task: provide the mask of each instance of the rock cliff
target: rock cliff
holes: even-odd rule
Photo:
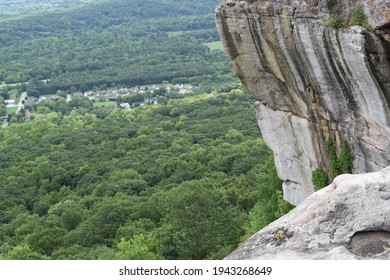
[[[390,259],[390,166],[380,172],[338,176],[331,185],[313,194],[288,214],[269,225],[253,236],[226,258],[229,259]]]
[[[312,172],[320,167],[332,178],[331,159],[325,148],[328,141],[333,142],[338,154],[343,141],[347,142],[354,155],[353,173],[362,173],[378,171],[390,164],[390,1],[372,0],[368,1],[348,0],[331,1],[327,0],[248,0],[244,1],[222,0],[216,11],[217,25],[226,50],[233,64],[235,71],[248,91],[256,97],[255,108],[258,122],[265,141],[274,153],[278,176],[283,180],[284,198],[296,206],[313,193]],[[357,6],[364,14],[364,27],[353,25],[356,20],[351,13]]]

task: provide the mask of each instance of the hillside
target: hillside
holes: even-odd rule
[[[30,120],[0,130],[0,258],[5,259],[186,259],[223,258],[239,244],[244,236],[250,235],[289,210],[289,206],[281,199],[281,182],[277,179],[270,152],[260,138],[256,122],[252,110],[252,98],[238,89],[228,93],[203,94],[177,99],[169,99],[167,104],[145,106],[130,110],[93,107],[90,101],[74,103],[71,111],[64,115],[56,112],[37,113]]]
[[[82,3],[65,8],[40,9],[32,14],[17,13],[14,17],[3,19],[0,28],[0,65],[0,80],[8,84],[21,83],[32,81],[36,84],[32,87],[23,86],[22,91],[27,89],[29,95],[52,94],[59,90],[70,90],[73,86],[78,89],[82,86],[91,89],[95,86],[110,86],[114,83],[130,86],[151,84],[166,81],[175,83],[220,84],[236,80],[231,71],[231,67],[224,52],[220,50],[212,50],[205,44],[220,41],[215,25],[214,9],[219,0],[184,1],[168,0],[161,1],[121,0],[113,1],[95,1],[91,3]]]
[[[57,10],[64,9],[68,9],[84,3],[93,2],[93,0],[2,0],[0,3],[0,13],[1,17],[0,21],[6,20],[10,18],[13,18],[17,16],[24,16],[28,14],[32,14],[41,12],[43,10],[47,11],[56,9]]]

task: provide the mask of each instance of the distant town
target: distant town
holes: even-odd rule
[[[105,102],[127,100],[124,97],[131,95],[140,95],[144,96],[135,100],[144,100],[142,101],[136,101],[131,104],[128,102],[119,105],[122,107],[136,107],[148,104],[155,104],[157,101],[156,95],[162,95],[165,93],[175,92],[181,95],[192,93],[197,87],[190,84],[177,84],[173,85],[168,83],[163,83],[165,84],[146,86],[122,87],[109,87],[106,89],[99,89],[84,91],[86,92],[77,91],[70,94],[64,94],[60,91],[52,95],[42,95],[38,97],[31,96],[27,96],[27,94],[22,94],[19,100],[22,104],[31,105],[48,100],[57,100],[63,97],[68,101],[75,97],[85,97],[94,102]],[[7,105],[7,108],[18,107],[18,102],[17,100],[10,99],[5,101]]]
[[[84,92],[80,91],[76,91],[71,93],[60,91],[53,95],[28,96],[27,92],[22,92],[18,98],[5,100],[7,111],[6,115],[0,117],[0,121],[4,121],[13,114],[21,112],[28,118],[31,113],[31,108],[35,105],[43,103],[49,100],[56,101],[63,98],[68,102],[76,98],[86,98],[92,101],[96,107],[116,107],[129,110],[140,106],[157,104],[160,97],[170,94],[183,95],[191,93],[199,88],[190,84],[177,84],[163,83],[163,84],[144,86],[122,87],[108,87],[104,89],[100,88],[96,88],[92,90],[88,90]],[[5,122],[3,126],[7,125]]]

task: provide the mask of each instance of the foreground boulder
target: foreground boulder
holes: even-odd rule
[[[332,184],[310,196],[291,212],[272,223],[254,235],[226,258],[229,259],[390,259],[390,166],[382,171],[357,175],[342,175],[337,177]]]

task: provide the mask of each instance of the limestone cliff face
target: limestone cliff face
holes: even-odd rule
[[[354,173],[377,171],[390,164],[390,2],[385,0],[358,1],[354,0],[339,0],[337,6],[337,15],[341,20],[348,21],[352,7],[359,4],[366,15],[368,29],[357,26],[335,29],[329,24],[331,9],[325,0],[275,0],[271,1],[257,0],[236,1],[232,0],[222,0],[216,11],[218,28],[226,50],[232,61],[235,71],[248,91],[254,95],[257,101],[255,107],[258,122],[264,139],[274,153],[279,177],[284,181],[284,198],[296,206],[313,192],[312,173],[317,167],[330,171],[330,162],[325,150],[326,140],[334,141],[337,150],[343,141],[347,141],[355,156],[354,165]]]

